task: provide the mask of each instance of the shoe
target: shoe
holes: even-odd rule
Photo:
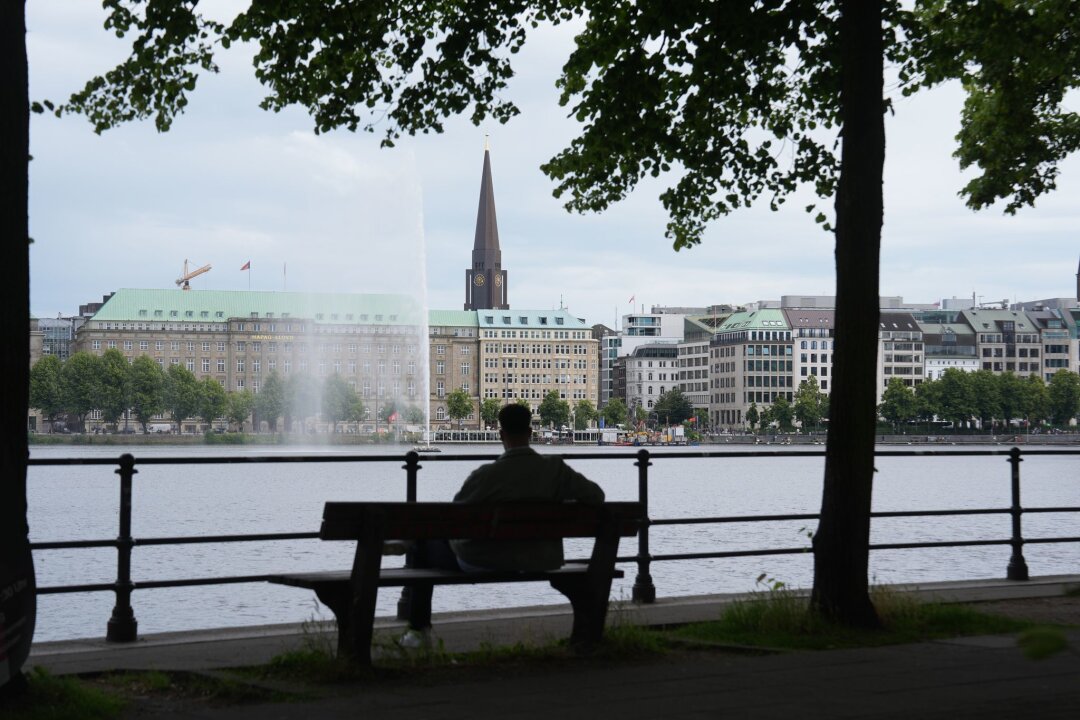
[[[398,640],[397,644],[402,648],[406,650],[425,650],[431,648],[431,628],[423,630],[408,629]]]

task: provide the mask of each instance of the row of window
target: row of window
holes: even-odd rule
[[[211,352],[212,348],[221,353],[226,352],[226,341],[205,341],[155,340],[152,345],[155,351],[170,350],[177,353],[184,347],[189,352],[195,352],[197,347],[203,352]],[[133,351],[137,342],[139,351],[149,351],[151,340],[137,340],[95,339],[91,341],[91,349],[118,349],[122,346],[125,351]],[[264,341],[235,341],[235,349],[237,353],[245,352],[260,353],[264,351]],[[343,346],[339,343],[312,345],[313,351],[340,354]],[[416,355],[416,345],[403,345],[394,344],[389,346],[391,355],[401,355],[403,348],[407,355]],[[358,345],[353,342],[345,346],[349,354],[357,354],[358,350],[364,354],[371,354],[373,345],[368,344]],[[272,353],[277,353],[279,343],[275,341],[265,342],[265,351]],[[280,347],[285,354],[293,352],[293,342],[282,342]],[[381,355],[386,354],[387,345],[382,344],[374,345],[375,353]],[[300,353],[306,353],[308,348],[307,343],[296,343],[296,350]],[[470,349],[466,346],[461,346],[460,354],[468,355]]]

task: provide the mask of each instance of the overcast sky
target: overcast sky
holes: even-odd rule
[[[202,77],[187,109],[169,133],[158,134],[151,123],[134,123],[97,136],[83,117],[32,116],[30,199],[32,311],[39,317],[74,314],[79,306],[118,288],[174,288],[185,259],[214,269],[191,282],[194,288],[356,292],[379,291],[427,292],[430,308],[461,309],[473,241],[485,134],[489,134],[498,222],[511,308],[546,309],[564,305],[587,322],[614,325],[616,317],[645,305],[738,304],[790,294],[834,294],[833,240],[801,210],[808,196],[791,200],[779,214],[764,207],[740,211],[711,225],[701,246],[675,253],[664,236],[663,180],[643,183],[628,200],[599,215],[568,215],[538,167],[565,146],[578,129],[556,102],[555,79],[572,43],[572,30],[537,31],[514,63],[518,73],[507,93],[523,112],[507,125],[474,126],[465,119],[451,119],[444,134],[405,139],[393,150],[378,149],[379,135],[341,131],[317,137],[304,110],[267,113],[256,106],[264,93],[252,74],[249,49],[237,48],[219,55],[221,74]],[[959,89],[949,86],[912,99],[896,98],[896,115],[888,118],[881,292],[918,302],[977,295],[984,301],[1074,296],[1080,246],[1080,158],[1064,164],[1057,192],[1013,218],[993,209],[973,214],[956,195],[964,181],[951,154],[961,100]],[[61,100],[125,56],[126,46],[102,28],[102,9],[88,0],[29,0],[27,17],[31,99]]]

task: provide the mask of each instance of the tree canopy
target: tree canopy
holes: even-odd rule
[[[574,430],[586,430],[590,425],[598,416],[597,410],[591,401],[587,399],[581,399],[573,408]]]
[[[184,419],[198,415],[200,403],[200,393],[201,387],[195,375],[180,364],[171,365],[166,372],[164,398],[164,404],[177,426],[177,432],[181,432]]]
[[[608,427],[614,427],[626,423],[628,411],[625,403],[621,398],[613,397],[605,404],[601,413]]]
[[[447,395],[447,412],[451,420],[456,420],[460,423],[474,412],[473,404],[471,399],[467,392],[459,387]]]
[[[256,396],[255,411],[259,418],[267,422],[272,433],[277,433],[278,420],[286,411],[286,383],[276,371],[272,371],[267,377]],[[359,419],[359,411],[356,417],[350,419]]]
[[[53,355],[44,355],[32,368],[30,374],[29,401],[31,407],[39,409],[46,419],[52,422],[65,410],[65,406],[60,377],[62,365],[60,359]]]
[[[153,416],[163,412],[165,408],[164,397],[165,378],[163,370],[149,355],[141,355],[133,360],[131,372],[131,389],[132,409],[145,434],[147,426]]]
[[[816,376],[811,375],[808,379],[803,381],[796,390],[793,407],[794,415],[802,425],[804,432],[819,427],[826,410],[826,396],[821,390]]]
[[[492,428],[496,427],[498,423],[498,416],[501,409],[501,404],[497,398],[485,398],[480,405],[480,411],[481,417],[485,426]]]
[[[694,415],[694,409],[692,404],[679,388],[673,388],[660,396],[654,405],[652,410],[657,416],[660,421],[670,425],[680,424]]]
[[[567,425],[570,419],[570,407],[567,401],[560,399],[558,391],[551,390],[544,397],[538,409],[538,414],[540,418],[541,424],[559,430],[562,426]]]
[[[321,400],[322,415],[329,425],[331,433],[335,432],[338,423],[357,421],[363,416],[363,406],[353,387],[349,385],[347,381],[338,374],[334,373],[326,378],[323,384]],[[254,407],[258,407],[258,397]]]
[[[131,368],[129,362],[117,348],[108,348],[102,356],[102,375],[100,387],[101,396],[100,403],[103,419],[109,423],[117,423],[131,407]]]

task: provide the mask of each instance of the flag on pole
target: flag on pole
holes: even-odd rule
[[[636,295],[632,295],[630,299],[628,300],[628,304],[633,304],[634,300],[635,302]]]
[[[250,260],[249,259],[240,269],[241,271],[250,270],[251,264]]]

